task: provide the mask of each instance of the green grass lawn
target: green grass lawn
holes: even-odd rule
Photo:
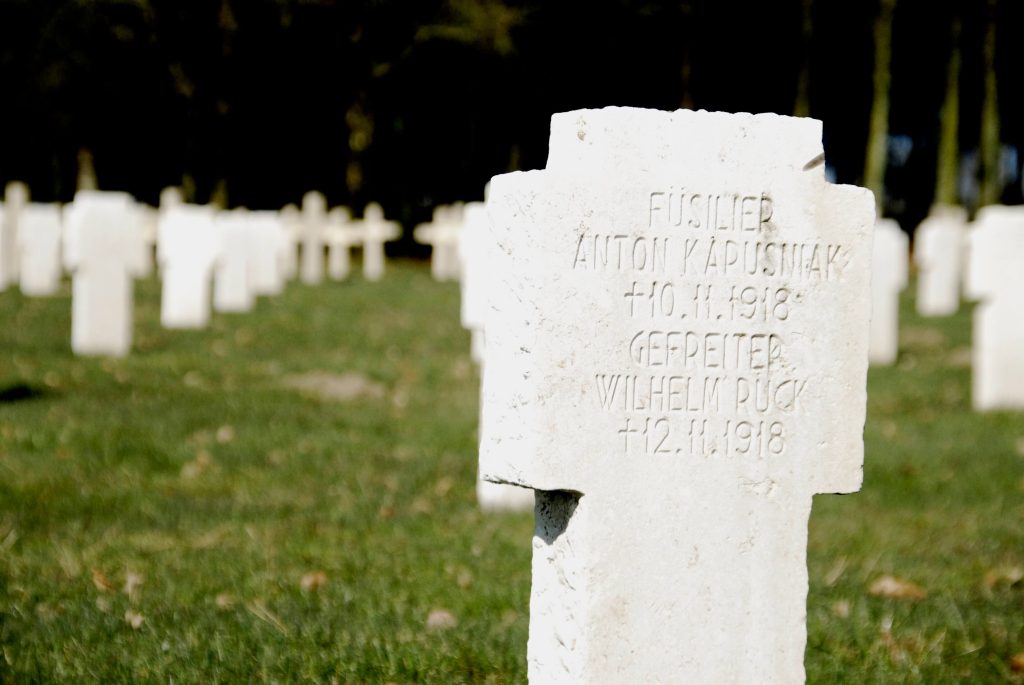
[[[477,376],[468,359],[469,338],[458,325],[458,286],[433,283],[424,265],[397,262],[382,282],[295,286],[246,315],[217,315],[206,332],[164,331],[158,323],[159,284],[150,279],[137,288],[135,350],[126,360],[73,358],[69,352],[70,289],[49,300],[27,300],[11,290],[0,295],[0,387],[10,389],[0,407],[0,682],[191,682],[525,683],[532,514],[481,515],[474,500]],[[1012,665],[1024,642],[1024,414],[974,414],[969,407],[969,313],[928,322],[914,317],[907,300],[899,365],[871,371],[865,487],[857,496],[816,498],[810,533],[807,669],[811,683],[1024,683]],[[346,374],[368,383],[364,397],[341,403],[290,389],[287,379]],[[870,585],[886,574],[908,583],[905,598],[873,596]],[[439,609],[455,619],[430,628],[427,617]]]

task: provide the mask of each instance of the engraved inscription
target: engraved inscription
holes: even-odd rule
[[[789,363],[790,331],[798,320],[806,290],[818,283],[840,283],[851,256],[842,244],[787,240],[777,221],[774,203],[767,193],[704,192],[670,189],[649,193],[645,234],[583,232],[578,236],[572,270],[635,275],[621,295],[623,317],[638,324],[618,358],[609,359],[610,368],[595,370],[591,387],[600,411],[612,415],[618,448],[626,457],[669,455],[694,458],[781,458],[786,454],[788,421],[804,412],[809,390],[816,383]],[[798,342],[806,345],[806,336],[793,335]]]

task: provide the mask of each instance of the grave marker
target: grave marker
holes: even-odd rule
[[[183,205],[168,210],[160,218],[158,238],[158,256],[162,277],[161,306],[161,323],[165,328],[192,329],[205,328],[209,322],[211,303],[211,286],[213,269],[220,252],[220,241],[214,226],[214,211],[211,206]]]
[[[364,210],[364,218],[360,221],[355,222],[363,249],[363,276],[368,281],[378,281],[383,277],[385,269],[385,259],[384,244],[398,239],[401,234],[400,223],[393,221],[387,221],[381,206],[376,203],[369,203]]]
[[[970,233],[970,267],[968,271],[967,296],[980,302],[973,312],[972,377],[972,402],[975,410],[1024,409],[1024,207],[989,206],[981,209]]]
[[[328,248],[328,276],[331,280],[338,281],[344,280],[349,276],[351,268],[351,249],[353,245],[359,244],[359,238],[351,225],[351,213],[347,207],[335,207],[329,211],[325,236]]]
[[[65,207],[66,235],[64,249],[65,266],[72,274],[72,349],[75,354],[122,356],[129,352],[132,340],[134,279],[144,268],[144,248],[138,214],[132,198],[126,193],[83,190],[77,192],[73,203]]]
[[[25,206],[20,218],[20,226],[17,236],[19,257],[20,291],[27,296],[51,296],[59,290],[62,273],[61,260],[61,241],[62,235],[61,206],[54,204],[43,204],[31,203]]]
[[[434,208],[431,222],[418,225],[414,230],[414,238],[418,243],[431,246],[431,272],[434,279],[438,281],[458,280],[460,272],[458,249],[459,235],[462,227],[463,215],[463,208],[461,204],[455,205],[440,205]]]
[[[214,268],[214,285],[213,306],[216,311],[225,312],[249,312],[254,306],[253,279],[253,260],[255,251],[250,244],[253,238],[244,211],[235,210],[218,213],[215,218],[216,232],[220,241],[219,256]]]
[[[485,203],[473,202],[465,205],[463,226],[459,236],[460,262],[463,266],[461,282],[461,323],[471,334],[471,357],[481,368],[485,365],[486,353],[486,335],[484,330],[487,314],[487,291],[490,281],[488,246],[489,224]],[[534,505],[534,496],[531,490],[510,485],[487,482],[478,474],[476,491],[479,505],[485,511],[507,510],[520,511],[532,509]],[[479,432],[483,434],[483,412],[481,411]]]
[[[918,227],[915,235],[914,260],[918,268],[917,311],[922,316],[948,316],[957,312],[960,300],[961,262],[965,237],[966,211],[957,207],[942,207],[935,209]]]
[[[29,193],[27,185],[18,181],[11,181],[6,185],[5,190],[4,202],[0,205],[0,292],[10,285],[16,284],[19,280],[18,233],[20,218],[25,207],[29,201]]]
[[[807,525],[813,494],[856,492],[862,479],[873,200],[867,190],[825,183],[820,122],[789,117],[612,108],[554,115],[547,169],[496,177],[491,186],[492,252],[481,468],[487,480],[537,489],[528,662],[531,683],[794,683],[804,681]]]
[[[249,211],[244,214],[250,234],[252,269],[251,273],[253,293],[257,295],[277,295],[283,292],[286,268],[289,258],[288,254],[292,243],[277,211]]]
[[[281,224],[287,238],[287,251],[282,266],[284,280],[289,281],[299,275],[300,267],[299,247],[302,243],[303,225],[302,213],[296,205],[288,204],[281,209],[280,216]]]
[[[327,216],[327,208],[325,196],[317,191],[310,191],[305,194],[302,201],[301,234],[302,253],[301,264],[301,280],[308,285],[317,285],[323,281],[324,271],[324,232]]]
[[[869,360],[872,365],[890,365],[896,362],[898,351],[899,329],[899,304],[900,292],[906,287],[908,278],[909,239],[893,219],[878,219],[875,227],[872,263],[872,308],[870,328]]]

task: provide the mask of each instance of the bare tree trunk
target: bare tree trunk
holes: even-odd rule
[[[985,90],[982,116],[981,145],[982,178],[981,189],[981,206],[999,203],[1001,193],[1000,154],[1000,121],[998,105],[996,66],[995,62],[996,48],[996,0],[989,0],[988,5],[986,34],[984,47],[985,77]]]
[[[957,181],[959,170],[959,80],[961,60],[960,39],[960,17],[954,16],[951,31],[951,52],[948,65],[946,91],[941,113],[936,182],[934,204],[952,206],[958,203]]]
[[[875,58],[874,62],[873,97],[870,119],[864,177],[865,186],[872,190],[875,196],[877,206],[881,208],[884,198],[888,143],[888,126],[890,102],[889,98],[893,13],[896,0],[879,0],[879,9],[874,26]]]

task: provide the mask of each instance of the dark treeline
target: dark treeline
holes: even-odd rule
[[[1017,0],[777,0],[753,3],[722,0],[659,3],[625,0],[77,0],[0,0],[0,181],[24,179],[38,201],[71,199],[82,162],[91,158],[99,188],[126,190],[152,204],[163,186],[181,185],[193,201],[268,209],[299,201],[305,190],[320,189],[332,203],[360,207],[374,199],[407,225],[424,219],[433,203],[479,199],[486,179],[504,171],[545,165],[549,115],[560,110],[611,105],[807,114],[824,120],[827,161],[834,180],[885,188],[882,209],[912,228],[935,199],[968,204],[1021,201],[1019,149],[1024,145],[1024,50],[1017,35],[1024,27],[1024,4]]]

